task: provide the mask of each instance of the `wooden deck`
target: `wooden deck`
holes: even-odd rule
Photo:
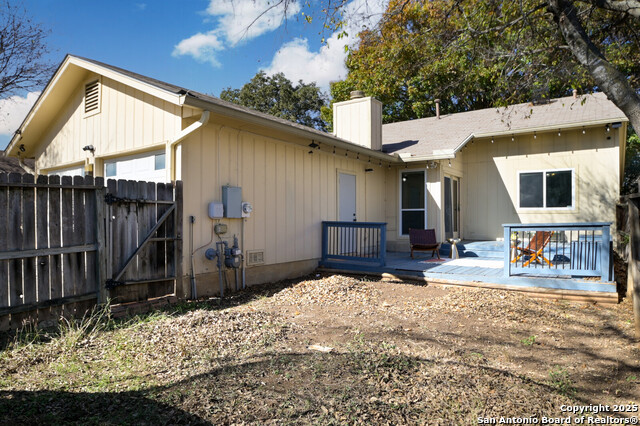
[[[399,252],[387,252],[385,266],[357,265],[333,261],[330,265],[325,265],[323,269],[351,273],[370,274],[416,280],[438,285],[456,285],[505,289],[525,292],[537,297],[606,303],[618,303],[618,295],[615,283],[601,281],[597,278],[580,278],[561,276],[548,276],[544,277],[522,276],[504,277],[502,242],[474,242],[464,244],[459,259],[449,259],[449,247],[444,244],[441,253],[442,261],[431,258],[431,254],[415,253],[415,259],[411,259],[409,253]]]

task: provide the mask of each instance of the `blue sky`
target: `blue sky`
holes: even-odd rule
[[[28,14],[51,31],[47,41],[50,52],[48,60],[58,65],[67,53],[91,58],[197,91],[217,95],[226,87],[240,87],[261,69],[269,73],[282,72],[293,81],[316,82],[327,92],[329,82],[344,78],[345,44],[353,44],[363,23],[374,25],[388,0],[352,0],[347,7],[349,37],[339,39],[330,30],[323,34],[327,41],[322,44],[319,6],[325,2],[294,3],[288,10],[289,20],[283,21],[282,8],[276,8],[265,14],[252,25],[248,25],[274,1],[270,0],[114,0],[107,2],[69,0],[21,0]],[[39,93],[35,92],[7,100],[0,100],[0,149],[4,148]],[[314,17],[313,24],[305,23],[303,12]]]

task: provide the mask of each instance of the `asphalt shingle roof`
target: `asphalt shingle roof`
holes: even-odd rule
[[[526,103],[499,108],[492,108],[440,116],[442,118],[432,117],[382,125],[382,134],[383,151],[390,153],[409,153],[413,156],[435,155],[441,152],[452,152],[471,136],[486,136],[508,132],[518,133],[523,131],[553,127],[559,128],[579,125],[583,123],[605,120],[613,122],[628,121],[623,112],[619,109],[601,93],[581,96],[576,99],[569,97],[554,99],[547,104],[537,105]]]

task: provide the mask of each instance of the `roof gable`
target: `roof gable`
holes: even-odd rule
[[[24,155],[28,157],[33,155],[31,149],[38,143],[40,135],[42,135],[54,120],[57,112],[61,110],[74,90],[92,73],[101,75],[177,105],[181,105],[184,100],[184,94],[179,87],[161,83],[157,80],[151,79],[94,61],[76,56],[67,55],[35,103],[14,135],[5,151],[8,156],[16,156],[20,145],[24,144],[26,151]]]

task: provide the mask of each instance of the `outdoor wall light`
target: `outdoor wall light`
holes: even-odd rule
[[[87,145],[82,148],[83,151],[88,151],[93,152],[95,151],[95,147],[92,145]]]
[[[308,145],[310,148],[314,149],[319,148],[319,144],[315,143],[314,139],[313,141],[312,139],[312,143]]]
[[[610,126],[608,123],[605,128],[607,132],[610,132],[611,127]]]
[[[372,168],[366,168],[365,171],[366,173],[373,172],[374,169]]]
[[[25,152],[26,150],[24,144],[22,144],[19,146],[19,150],[22,152]]]
[[[451,164],[451,160],[448,161],[448,166],[451,167],[452,165]]]
[[[311,150],[307,153],[309,154],[313,154],[313,150]]]

